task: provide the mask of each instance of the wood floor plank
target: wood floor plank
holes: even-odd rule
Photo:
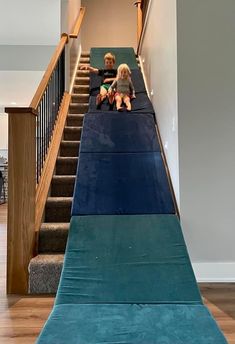
[[[54,297],[36,297],[6,296],[6,233],[7,209],[7,205],[0,205],[0,344],[33,344],[38,336],[53,307]],[[214,317],[227,338],[229,344],[235,344],[235,283],[226,283],[212,284],[209,283],[205,284],[200,284],[200,289],[202,293],[204,302]]]

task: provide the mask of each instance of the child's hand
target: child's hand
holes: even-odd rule
[[[90,67],[86,65],[81,65],[79,69],[82,70],[90,70]]]

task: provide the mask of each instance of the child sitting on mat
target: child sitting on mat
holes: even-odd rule
[[[126,105],[126,107],[127,111],[131,111],[131,104],[130,100],[134,98],[135,98],[135,92],[133,84],[131,78],[131,72],[129,66],[126,64],[121,64],[118,68],[117,73],[117,77],[114,81],[110,87],[108,92],[109,94],[109,100],[111,104],[115,98],[116,102],[116,106],[118,111],[123,111],[122,102]],[[113,96],[113,94],[114,90],[115,92]]]
[[[98,74],[98,76],[102,76],[102,82],[100,88],[100,93],[97,95],[96,100],[96,104],[98,109],[107,96],[110,85],[112,84],[116,77],[117,73],[117,69],[114,69],[115,60],[115,56],[111,53],[109,52],[104,55],[104,69],[101,69],[95,68],[91,66],[82,65],[79,69],[85,70],[89,70],[90,72]]]

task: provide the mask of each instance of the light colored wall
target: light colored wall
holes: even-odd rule
[[[9,0],[11,1],[0,0],[1,17],[0,24],[0,45],[57,45],[60,34],[60,0],[20,0]]]
[[[234,214],[235,174],[235,70],[234,66],[235,56],[234,34],[235,30],[235,0],[229,0],[178,0],[177,5],[178,39],[178,87],[179,109],[179,151],[180,181],[180,198],[182,221],[191,255],[193,260],[199,262],[222,262],[235,261],[235,252],[234,248],[235,236]]]
[[[6,149],[7,149],[8,145],[8,131],[4,129],[8,127],[8,118],[7,114],[1,113],[0,114],[0,154],[1,156]]]
[[[165,150],[177,197],[180,204],[181,220],[186,241],[196,274],[199,280],[224,281],[235,280],[235,255],[234,244],[235,240],[234,211],[235,179],[235,95],[235,70],[234,66],[235,56],[234,36],[235,28],[235,0],[151,0],[151,10],[142,48],[141,57],[145,59],[144,67],[149,90],[153,89],[154,93],[152,98],[164,144],[168,143],[168,149]],[[175,132],[173,128],[173,120],[175,127]]]
[[[81,5],[81,0],[61,0],[61,33],[65,32],[69,34],[72,33],[75,24],[79,14]],[[71,39],[66,47],[66,56],[67,66],[66,71],[67,69],[66,84],[66,90],[71,92],[73,81],[73,79],[76,67],[77,62],[81,52],[81,32],[77,39]]]
[[[86,6],[86,13],[84,23],[82,30],[82,50],[88,50],[92,47],[116,47],[114,46],[132,47],[136,50],[137,38],[137,10],[133,5],[134,1],[130,0],[121,0],[117,1],[103,0],[96,1],[92,0],[82,0],[82,6]]]
[[[179,183],[178,150],[178,128],[177,87],[177,56],[176,13],[176,0],[152,0],[147,24],[143,43],[141,51],[141,57],[147,81],[149,92],[153,91],[152,100],[164,147],[177,200],[179,204]]]

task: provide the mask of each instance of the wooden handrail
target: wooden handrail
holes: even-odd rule
[[[55,68],[61,54],[65,46],[68,41],[68,35],[65,33],[63,33],[60,42],[57,47],[53,55],[45,73],[31,102],[30,107],[36,109],[37,109],[45,91],[50,80],[50,78]]]
[[[71,38],[77,38],[79,34],[81,27],[81,26],[85,12],[85,7],[81,7],[80,10],[77,21],[76,21],[73,31],[69,36]]]
[[[139,0],[134,3],[134,4],[137,8],[137,45],[139,45],[139,43],[141,35],[143,23],[142,24],[143,19],[142,14],[142,7],[141,9],[142,0]]]

